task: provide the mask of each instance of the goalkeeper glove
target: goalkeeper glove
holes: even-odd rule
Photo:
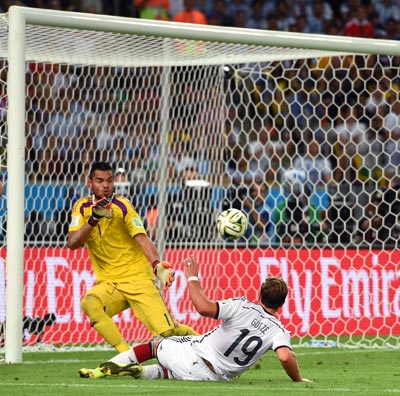
[[[99,220],[104,217],[108,218],[112,218],[113,217],[113,213],[111,209],[112,201],[112,197],[106,198],[108,197],[103,197],[103,198],[99,200],[94,202],[92,208],[92,214],[89,218],[88,223],[91,227],[96,226]]]
[[[152,265],[154,272],[154,273],[161,282],[163,287],[163,291],[166,291],[172,284],[174,280],[175,274],[171,267],[171,264],[165,261],[163,261],[155,260]]]

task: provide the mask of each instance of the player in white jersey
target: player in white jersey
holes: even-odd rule
[[[192,256],[184,261],[190,296],[197,311],[203,316],[223,320],[223,324],[200,336],[174,336],[160,341],[137,345],[130,350],[117,355],[109,361],[101,364],[95,369],[104,375],[115,376],[129,375],[133,377],[145,379],[166,378],[185,380],[201,380],[206,381],[231,380],[250,368],[267,350],[274,350],[287,374],[294,382],[308,381],[301,377],[295,353],[291,348],[290,334],[274,315],[284,303],[288,292],[287,284],[280,278],[269,278],[261,285],[258,305],[249,301],[245,297],[228,299],[224,301],[213,301],[206,297],[198,278],[198,263]],[[138,364],[156,357],[159,363],[145,366]]]

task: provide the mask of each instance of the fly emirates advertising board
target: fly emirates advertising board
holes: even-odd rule
[[[166,251],[166,259],[173,264],[175,271],[175,281],[164,297],[175,319],[192,327],[202,334],[219,323],[211,319],[201,318],[195,311],[189,298],[182,260],[189,255],[197,256],[201,269],[200,278],[207,295],[212,299],[220,300],[236,296],[245,296],[252,301],[257,301],[260,284],[266,277],[279,276],[286,280],[290,290],[287,301],[278,314],[279,319],[292,332],[292,336],[345,335],[400,335],[400,252],[395,250],[333,250],[227,249],[222,250],[202,249],[194,250],[173,249]],[[102,341],[81,311],[80,302],[82,297],[95,283],[90,261],[84,248],[74,251],[64,248],[26,248],[24,268],[24,316],[33,317],[53,313],[57,319],[43,334],[42,341],[49,343],[85,343]],[[114,318],[126,339],[132,341],[147,339],[152,337],[128,309]],[[6,320],[5,296],[6,292],[6,252],[4,248],[0,250],[0,323]]]

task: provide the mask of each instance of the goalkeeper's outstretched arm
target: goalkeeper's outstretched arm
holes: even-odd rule
[[[137,234],[134,238],[136,242],[140,245],[143,251],[149,262],[152,266],[153,271],[156,276],[161,282],[164,291],[168,289],[171,285],[174,280],[174,272],[170,263],[160,260],[157,250],[154,244],[149,237],[145,234]]]

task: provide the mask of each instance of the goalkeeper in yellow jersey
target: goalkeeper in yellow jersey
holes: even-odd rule
[[[74,205],[69,226],[68,247],[73,250],[86,245],[97,282],[86,294],[81,301],[81,307],[90,320],[93,327],[104,339],[118,351],[121,352],[130,349],[111,317],[130,307],[138,318],[149,330],[155,336],[189,335],[198,334],[189,327],[175,322],[165,304],[159,289],[156,284],[155,275],[160,281],[165,291],[174,280],[174,273],[169,263],[160,260],[156,247],[147,235],[141,219],[129,201],[124,197],[114,194],[114,175],[111,165],[105,162],[96,162],[91,167],[88,179],[88,185],[93,195],[79,199]]]

